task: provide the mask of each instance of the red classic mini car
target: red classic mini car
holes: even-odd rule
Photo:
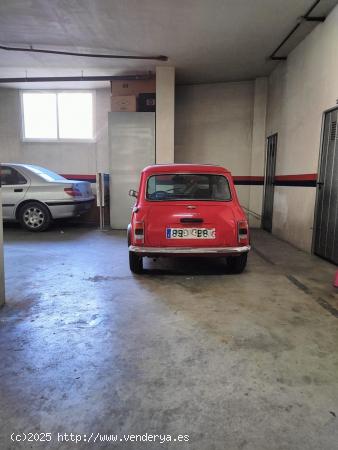
[[[147,167],[142,171],[141,176],[139,191],[130,190],[128,194],[137,198],[136,202],[132,212],[131,222],[128,227],[128,239],[130,270],[135,273],[141,273],[143,269],[143,257],[182,256],[209,256],[226,257],[228,266],[232,272],[239,273],[243,271],[246,265],[248,252],[250,251],[248,221],[238,201],[233,181],[230,172],[222,167],[210,165],[178,164],[170,165],[156,165]]]

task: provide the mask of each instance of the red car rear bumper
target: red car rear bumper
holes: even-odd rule
[[[166,256],[184,255],[189,256],[194,255],[217,256],[222,256],[237,255],[249,252],[252,246],[248,245],[237,247],[205,247],[207,248],[196,247],[145,247],[129,245],[129,251],[133,252],[142,256]]]

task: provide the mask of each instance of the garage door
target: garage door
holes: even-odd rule
[[[265,168],[264,191],[263,211],[262,216],[262,228],[267,231],[271,233],[272,229],[273,212],[274,194],[275,170],[276,166],[277,138],[278,137],[277,133],[268,137],[267,140],[266,161]]]
[[[338,137],[338,109],[329,112],[325,115],[322,148],[320,166],[320,172],[317,184],[317,201],[314,251],[319,256],[338,264],[338,151],[337,147]]]

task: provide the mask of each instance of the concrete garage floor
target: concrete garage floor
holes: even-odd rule
[[[149,262],[144,276],[134,276],[129,273],[125,233],[80,229],[70,226],[35,235],[12,226],[5,229],[5,253],[7,288],[7,304],[0,312],[0,449],[23,448],[119,448],[129,449],[190,448],[195,450],[232,449],[268,450],[279,449],[333,450],[338,446],[338,296],[331,285],[336,266],[301,252],[262,231],[253,231],[253,248],[247,270],[243,275],[227,275],[221,262],[203,259]],[[57,439],[58,433],[92,434],[154,434],[189,435],[190,443],[123,443],[117,444],[60,443]],[[10,433],[52,432],[52,443],[14,444],[10,439]]]

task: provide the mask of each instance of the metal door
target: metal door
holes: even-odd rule
[[[109,118],[110,160],[110,221],[112,229],[126,229],[130,219],[132,206],[135,202],[134,198],[129,197],[128,193],[130,189],[138,190],[141,170],[148,165],[155,164],[155,113],[151,112],[110,112]]]
[[[325,114],[324,123],[321,155],[320,160],[320,170],[317,185],[317,199],[315,229],[314,248],[314,252],[319,256],[338,264],[338,148],[337,144],[338,140],[338,108]]]
[[[274,201],[274,190],[275,172],[276,162],[277,140],[277,133],[268,137],[267,140],[266,165],[265,169],[264,192],[263,210],[262,217],[262,228],[269,232],[273,231],[272,230],[273,205]]]

